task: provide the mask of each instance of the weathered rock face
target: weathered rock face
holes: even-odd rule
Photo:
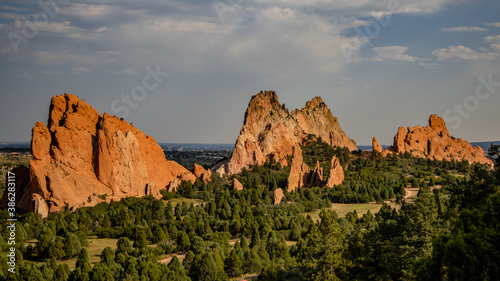
[[[471,163],[480,163],[488,166],[493,167],[493,162],[484,155],[484,151],[478,146],[474,147],[466,141],[452,137],[447,130],[444,120],[436,115],[431,115],[429,119],[429,125],[425,127],[418,126],[405,128],[399,127],[391,150],[396,153],[407,152],[411,153],[413,156],[441,160],[443,159],[460,161],[465,160]]]
[[[235,190],[242,191],[244,189],[242,184],[235,178],[233,180],[233,189]]]
[[[372,142],[372,151],[377,152],[382,152],[382,147],[381,144],[380,146],[376,137],[373,137]]]
[[[323,180],[323,169],[324,168],[320,167],[320,164],[318,160],[314,169],[311,173],[309,184],[309,186],[314,186],[314,185],[318,186],[322,184]]]
[[[197,178],[205,182],[211,182],[211,172],[210,170],[206,170],[200,165],[196,163],[195,162],[192,172],[196,177]]]
[[[49,114],[48,127],[38,121],[32,131],[32,154],[34,158],[30,163],[30,182],[23,190],[18,206],[24,211],[36,211],[43,213],[60,211],[66,204],[70,207],[76,207],[94,205],[102,200],[97,196],[106,194],[115,199],[127,196],[142,196],[148,194],[159,196],[159,190],[163,189],[176,179],[194,181],[197,177],[176,162],[166,160],[163,151],[153,138],[144,134],[133,126],[118,118],[105,113],[102,117],[95,109],[74,95],[65,94],[52,98]]]
[[[336,185],[342,184],[344,180],[344,172],[339,160],[337,157],[333,156],[332,160],[331,161],[331,165],[328,179],[326,185],[328,187],[333,187]]]
[[[280,204],[284,196],[284,193],[282,189],[280,188],[278,188],[274,190],[274,205],[276,205]]]
[[[234,174],[251,165],[262,165],[268,160],[274,159],[284,165],[288,165],[286,158],[292,154],[294,146],[302,143],[311,134],[333,146],[347,147],[351,150],[357,150],[356,143],[347,136],[336,119],[319,96],[307,102],[304,108],[295,110],[290,113],[279,102],[275,91],[269,91],[260,93],[252,97],[245,114],[244,124],[237,139],[231,158],[213,168],[213,171],[222,174]]]
[[[298,144],[293,147],[292,162],[290,172],[288,179],[287,190],[289,192],[296,191],[300,187],[304,187],[308,185],[310,181],[311,175],[311,171],[309,167],[303,161],[302,150]]]
[[[300,145],[296,145],[293,150],[292,162],[290,172],[288,179],[287,191],[290,192],[295,191],[299,188],[314,186],[319,186],[323,187],[326,186],[331,187],[342,183],[344,179],[343,169],[338,159],[334,156],[332,160],[329,177],[325,183],[323,180],[323,169],[320,165],[319,161],[317,161],[315,168],[311,170],[303,161],[302,149],[301,149]]]

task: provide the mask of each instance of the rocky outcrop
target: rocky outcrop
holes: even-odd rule
[[[280,204],[282,200],[284,197],[284,193],[282,189],[280,188],[278,188],[274,190],[274,205],[276,205]]]
[[[376,137],[373,137],[372,142],[372,151],[375,152],[382,152],[382,147],[381,144],[380,146]]]
[[[386,149],[382,151],[382,157],[386,157],[393,154],[394,153],[391,149],[387,148]],[[392,149],[392,146],[391,147]]]
[[[177,178],[175,179],[171,182],[169,184],[167,187],[167,191],[170,192],[175,192],[179,189],[178,188],[182,182],[182,180]]]
[[[344,172],[339,160],[337,157],[333,156],[331,163],[329,175],[327,181],[326,186],[331,188],[335,186],[343,183],[344,179]]]
[[[233,188],[234,190],[243,191],[243,189],[244,189],[242,184],[235,178],[233,180]]]
[[[304,108],[295,110],[290,113],[283,105],[279,103],[277,95],[274,91],[266,91],[253,96],[248,105],[243,126],[237,139],[231,158],[214,167],[212,171],[222,174],[235,174],[252,165],[261,165],[272,158],[283,165],[288,165],[286,157],[292,154],[294,146],[301,143],[312,135],[316,138],[320,138],[332,146],[348,147],[351,151],[357,149],[356,143],[347,136],[338,123],[338,119],[334,117],[326,105],[320,97],[316,97],[306,103]]]
[[[394,143],[390,149],[396,153],[401,153],[408,152],[417,157],[427,158],[439,160],[453,160],[460,161],[465,160],[471,163],[478,163],[493,167],[493,162],[485,156],[483,149],[478,146],[474,147],[465,140],[455,138],[450,135],[443,119],[436,115],[431,115],[429,119],[429,125],[425,127],[418,126],[405,128],[399,127],[397,133],[394,138]]]
[[[309,186],[318,186],[322,184],[323,180],[323,169],[324,168],[320,167],[320,164],[318,160],[314,169],[311,173],[309,184]]]
[[[292,162],[288,179],[287,190],[289,192],[296,191],[300,187],[304,187],[308,185],[310,181],[311,171],[309,167],[303,161],[302,150],[298,144],[293,147]]]
[[[153,138],[144,134],[132,125],[123,120],[105,113],[101,116],[94,108],[74,95],[65,94],[53,97],[50,104],[48,126],[38,121],[33,129],[31,146],[33,159],[30,163],[29,184],[24,187],[17,206],[24,211],[35,211],[42,214],[59,211],[66,206],[75,207],[94,205],[102,200],[99,195],[109,195],[106,197],[117,199],[127,196],[142,196],[148,194],[160,196],[159,191],[175,180],[195,180],[196,176],[175,162],[166,160],[163,151]]]
[[[288,179],[287,190],[289,192],[295,191],[299,188],[314,186],[326,186],[331,187],[342,183],[344,179],[343,169],[338,159],[334,156],[331,162],[331,166],[328,179],[327,178],[326,184],[323,179],[323,169],[320,165],[319,161],[316,162],[315,168],[311,170],[308,165],[303,162],[302,150],[300,145],[296,145],[293,150],[292,162]]]
[[[211,172],[210,170],[206,170],[200,165],[196,163],[195,162],[192,172],[196,177],[204,182],[211,182]]]

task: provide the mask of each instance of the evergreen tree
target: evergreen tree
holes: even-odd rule
[[[65,264],[59,264],[57,268],[54,272],[53,279],[51,280],[56,281],[64,281],[68,280],[69,276],[69,267]]]
[[[148,244],[148,243],[145,232],[143,231],[139,231],[134,242],[133,246],[134,248],[143,249],[147,248]]]
[[[179,232],[177,239],[177,245],[179,250],[182,251],[188,251],[191,245],[189,238],[189,236],[184,232]]]
[[[76,267],[69,277],[70,280],[81,281],[88,281],[90,280],[90,276],[89,276],[92,269],[89,256],[87,250],[84,248],[82,248],[76,262]]]
[[[154,225],[152,228],[152,243],[156,244],[164,241],[168,239],[167,238],[164,232],[160,226],[158,225]]]
[[[196,267],[196,280],[217,281],[218,270],[217,265],[213,258],[213,256],[211,252],[207,252],[202,255],[200,260]]]
[[[132,247],[130,241],[127,237],[122,237],[118,239],[117,243],[117,247],[116,254],[121,253],[129,253],[132,249]]]
[[[235,249],[233,249],[230,253],[228,258],[225,261],[225,270],[227,273],[230,278],[239,277],[242,273],[242,263]]]
[[[176,281],[186,281],[191,280],[186,274],[184,266],[181,263],[177,257],[178,256],[174,256],[168,265],[168,269],[171,271],[171,275],[169,279],[167,280]]]
[[[93,268],[90,274],[90,280],[93,281],[111,281],[115,280],[112,272],[110,268],[104,263],[97,263]]]

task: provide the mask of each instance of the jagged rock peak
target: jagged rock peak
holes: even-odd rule
[[[429,126],[438,134],[442,136],[441,133],[443,133],[443,135],[450,136],[449,132],[443,119],[435,114],[434,114],[430,116],[429,121]]]
[[[311,101],[307,101],[306,104],[306,106],[302,109],[311,109],[322,106],[326,106],[326,104],[325,104],[320,96],[315,96]]]
[[[283,165],[289,165],[286,158],[293,153],[293,147],[297,144],[302,144],[311,134],[332,146],[348,147],[351,151],[357,149],[356,143],[347,136],[338,123],[338,119],[334,116],[320,97],[316,97],[306,103],[305,108],[289,111],[279,102],[275,91],[263,91],[251,98],[245,114],[244,123],[236,142],[231,158],[227,162],[222,162],[211,170],[220,174],[235,174],[252,165],[261,165],[272,158]]]

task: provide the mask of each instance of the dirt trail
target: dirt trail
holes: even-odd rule
[[[410,197],[417,196],[418,192],[419,192],[419,188],[405,188],[406,192],[406,196],[405,194],[404,198],[407,199]]]
[[[161,263],[169,263],[171,261],[173,257],[168,257],[168,258],[160,260],[158,261]],[[185,258],[185,254],[179,255],[178,254],[174,254],[174,256],[178,256],[176,257],[181,261]]]

